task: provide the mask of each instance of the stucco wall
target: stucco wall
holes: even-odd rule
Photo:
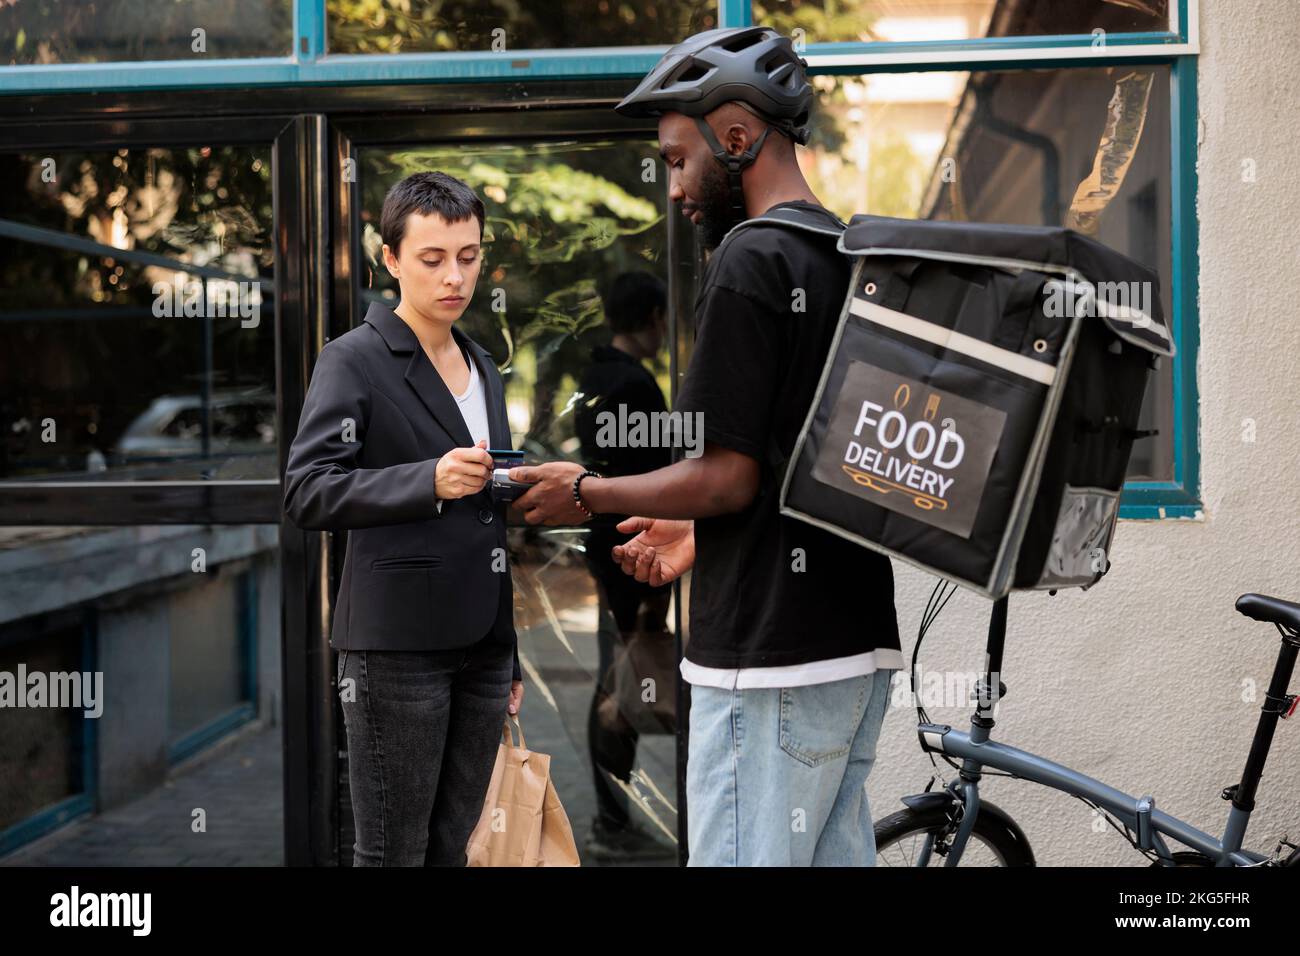
[[[1218,837],[1230,806],[1218,794],[1240,776],[1279,643],[1274,629],[1237,615],[1232,602],[1249,590],[1300,601],[1300,410],[1296,369],[1300,346],[1300,266],[1295,114],[1300,108],[1300,29],[1291,0],[1201,0],[1199,195],[1200,301],[1199,410],[1203,519],[1120,522],[1109,576],[1088,592],[1012,594],[1003,675],[1009,693],[1000,706],[994,738],[1055,759],[1132,794],[1152,793],[1157,806]],[[980,792],[1012,814],[1026,832],[1040,865],[1143,865],[1145,860],[1080,802],[1055,791],[1008,779],[986,778]],[[1284,831],[1300,836],[1300,720],[1281,723],[1245,839],[1246,847],[1270,852]],[[876,819],[901,807],[898,796],[923,790],[932,766],[916,745],[914,709],[890,706],[868,790]],[[981,667],[989,602],[960,591],[922,645],[922,670],[973,672]],[[896,564],[898,609],[908,658],[934,578]],[[970,706],[928,707],[930,719],[968,729]],[[1254,160],[1255,182],[1243,182],[1243,161]]]

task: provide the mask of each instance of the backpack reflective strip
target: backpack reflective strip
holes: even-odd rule
[[[850,307],[851,313],[874,323],[904,334],[930,342],[952,351],[966,355],[1045,385],[1051,385],[1055,377],[1056,367],[910,315],[892,310],[855,296]]]

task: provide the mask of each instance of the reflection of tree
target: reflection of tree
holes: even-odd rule
[[[809,145],[814,161],[805,164],[805,174],[821,201],[843,218],[862,212],[907,217],[916,215],[927,170],[903,137],[893,132],[877,132],[863,79],[822,75],[811,79],[817,94],[810,122],[812,133]],[[754,23],[771,27],[803,44],[876,39],[871,29],[877,18],[873,5],[859,0],[752,0]]]
[[[892,131],[885,136],[873,140],[870,151],[868,187],[869,191],[869,211],[877,215],[912,217],[916,215],[926,182],[926,168],[901,135]]]
[[[793,39],[797,50],[802,53],[806,45],[840,40],[867,39],[870,26],[876,19],[875,15],[861,10],[859,3],[825,0],[752,0],[753,22],[757,25],[768,26]],[[846,147],[846,138],[843,126],[844,116],[850,105],[846,99],[842,85],[832,76],[812,77],[816,95],[810,122],[812,134],[809,145],[817,150],[839,152]]]
[[[812,155],[803,167],[810,184],[821,201],[844,219],[860,212],[909,218],[917,215],[930,171],[927,158],[918,154],[892,120],[886,105],[870,100],[869,85],[858,77],[814,77],[818,100],[814,115],[814,136],[809,145]]]
[[[869,5],[859,0],[752,0],[752,20],[757,25],[770,26],[784,35],[794,36],[796,30],[801,30],[808,44],[843,41],[866,41],[874,39],[870,29],[876,18],[875,13],[862,8]]]
[[[270,277],[274,259],[268,233],[272,218],[269,157],[250,156],[250,149],[194,147],[185,149],[118,150],[111,153],[62,153],[52,156],[0,154],[0,177],[24,186],[0,199],[0,218],[91,239],[123,250],[140,249],[188,263],[222,265],[231,272]],[[153,281],[172,278],[168,271],[124,265],[110,255],[92,256],[55,249],[43,253],[21,248],[0,262],[0,301],[5,309],[101,304],[150,306]]]
[[[106,449],[149,400],[160,394],[198,392],[204,372],[202,320],[153,316],[154,282],[171,283],[178,270],[113,255],[113,250],[144,252],[183,264],[209,266],[252,279],[273,277],[271,168],[269,150],[223,147],[63,152],[51,156],[0,153],[0,179],[16,186],[0,194],[0,221],[49,232],[48,242],[0,238],[0,315],[21,321],[0,322],[0,376],[4,421],[52,417],[58,422],[59,445],[41,449],[41,456],[62,455],[65,467],[80,468],[76,457],[92,447]],[[270,291],[266,288],[259,328],[245,330],[237,319],[213,322],[212,385],[270,385],[274,380]],[[60,237],[113,247],[101,253],[60,246]],[[30,432],[23,447],[38,447]]]
[[[841,153],[850,144],[845,130],[846,116],[851,106],[846,97],[843,84],[831,76],[812,77],[815,95],[810,121],[811,134],[808,147],[821,152]]]
[[[566,48],[675,43],[691,34],[717,26],[715,0],[327,0],[327,15],[331,51],[350,53],[431,52],[492,49],[498,35],[507,49]]]
[[[374,150],[363,152],[363,216],[369,238],[364,242],[375,287],[396,291],[396,283],[381,265],[375,227],[386,190],[402,177],[417,171],[439,169],[464,180],[486,203],[487,229],[483,272],[465,320],[467,331],[509,368],[508,392],[513,398],[529,400],[532,408],[530,435],[554,448],[572,435],[571,414],[566,412],[578,374],[593,344],[604,337],[599,291],[619,270],[655,267],[662,260],[664,187],[656,161],[656,181],[642,182],[643,161],[655,152],[647,143],[607,143],[439,148],[385,154]]]
[[[810,43],[881,40],[871,29],[879,13],[925,14],[927,7],[939,7],[934,14],[943,17],[943,7],[963,15],[983,13],[990,16],[987,37],[1042,36],[1077,33],[1086,35],[1099,27],[1109,34],[1166,30],[1169,19],[1168,0],[984,0],[973,0],[964,4],[915,2],[908,0],[752,0],[753,22],[790,34],[799,27],[806,31]]]
[[[90,62],[290,55],[292,47],[292,0],[16,0],[0,0],[0,62],[15,64]],[[194,51],[194,29],[204,30],[206,52]]]

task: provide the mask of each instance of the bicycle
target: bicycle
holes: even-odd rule
[[[1241,847],[1277,723],[1295,713],[1299,696],[1286,693],[1300,649],[1300,604],[1250,592],[1236,599],[1235,609],[1252,620],[1274,624],[1283,639],[1240,782],[1225,788],[1220,796],[1232,804],[1222,837],[1218,839],[1156,808],[1154,796],[1135,797],[1045,758],[992,740],[994,704],[1007,693],[1000,676],[1007,617],[1007,597],[994,602],[988,633],[986,672],[975,685],[976,708],[969,733],[933,722],[918,703],[918,739],[937,769],[936,754],[958,771],[958,778],[933,792],[934,776],[923,792],[901,798],[906,808],[874,823],[878,865],[955,866],[964,859],[975,865],[1032,866],[1036,863],[1026,835],[1004,810],[980,798],[978,785],[983,775],[1008,776],[1041,784],[1074,796],[1101,812],[1105,819],[1156,866],[1300,866],[1300,850],[1284,835],[1270,856]],[[914,694],[917,656],[925,633],[957,588],[948,581],[938,582],[921,621],[911,669]],[[1191,848],[1171,853],[1165,836]],[[1282,859],[1283,847],[1291,851]]]

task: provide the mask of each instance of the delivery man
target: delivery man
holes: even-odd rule
[[[706,31],[672,47],[617,109],[625,115],[657,116],[661,154],[669,169],[669,197],[700,230],[705,247],[713,247],[696,304],[698,336],[674,410],[703,417],[704,452],[641,475],[606,477],[571,462],[512,469],[515,480],[538,482],[518,503],[529,523],[574,524],[603,513],[634,515],[619,527],[638,535],[613,551],[627,572],[651,584],[664,584],[693,567],[689,642],[680,672],[691,687],[687,789],[691,865],[874,865],[875,844],[865,785],[874,760],[893,673],[903,667],[888,558],[778,512],[780,480],[771,447],[788,459],[820,379],[849,279],[849,264],[832,237],[774,227],[750,227],[727,235],[736,223],[782,206],[804,207],[837,228],[843,226],[814,196],[797,162],[796,145],[806,143],[813,92],[790,40],[764,27]]]

